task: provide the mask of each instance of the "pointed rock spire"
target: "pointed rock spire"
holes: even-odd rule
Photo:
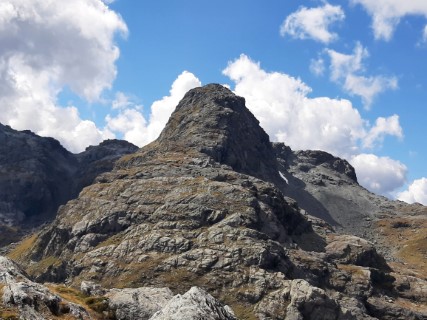
[[[244,98],[237,96],[230,90],[218,84],[210,84],[203,87],[196,88],[189,91],[180,102],[157,141],[161,148],[168,150],[194,148],[212,157],[215,161],[229,165],[235,170],[259,177],[264,177],[277,171],[276,166],[275,155],[268,136],[260,126],[258,121],[245,105]]]

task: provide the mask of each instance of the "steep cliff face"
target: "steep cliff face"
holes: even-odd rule
[[[114,163],[121,155],[135,152],[138,148],[126,142],[114,140],[107,141],[95,147],[89,147],[85,152],[75,155],[63,148],[58,141],[52,138],[43,138],[29,131],[17,131],[0,124],[0,228],[4,231],[0,237],[0,245],[14,241],[18,238],[19,230],[34,227],[52,219],[55,215],[59,206],[77,195],[83,187],[91,183],[98,174],[112,169]]]
[[[73,178],[75,186],[74,198],[85,187],[93,183],[94,179],[99,175],[105,172],[108,172],[112,170],[116,161],[124,155],[133,153],[137,151],[138,147],[126,141],[113,139],[115,140],[106,140],[96,146],[89,146],[84,152],[74,155],[78,162],[77,174]]]
[[[7,126],[0,125],[0,223],[16,225],[23,223],[27,220],[42,220],[51,217],[58,206],[69,199],[69,186],[73,184],[72,177],[77,166],[77,160],[55,140],[51,138],[42,138],[29,131],[18,132]]]
[[[209,156],[213,161],[231,166],[232,170],[267,180],[270,175],[277,175],[275,155],[268,136],[263,129],[259,126],[259,122],[246,107],[244,98],[234,95],[230,90],[218,85],[208,85],[204,87],[189,91],[178,105],[174,113],[156,143],[161,150],[170,151],[176,150],[183,151],[191,149],[201,152]]]
[[[418,278],[406,286],[402,275],[394,273],[372,244],[358,237],[337,235],[325,222],[305,214],[292,199],[282,196],[293,189],[308,192],[304,185],[316,186],[316,182],[304,183],[324,170],[331,170],[332,177],[328,184],[339,184],[341,180],[350,185],[357,185],[354,171],[348,163],[324,153],[303,152],[295,153],[283,146],[274,148],[254,117],[245,107],[244,100],[220,85],[208,85],[188,92],[178,106],[158,140],[132,154],[126,155],[116,162],[114,169],[97,177],[95,183],[83,189],[79,197],[62,206],[54,222],[35,236],[24,241],[10,253],[11,257],[23,264],[30,275],[39,281],[63,282],[78,285],[83,281],[93,281],[107,288],[118,286],[144,287],[168,287],[175,293],[183,293],[193,286],[200,287],[232,307],[236,317],[242,319],[390,319],[394,318],[423,319],[427,311],[407,299],[410,291],[419,302],[427,296],[424,290],[413,291],[411,286],[424,287],[425,281]],[[296,171],[296,159],[309,166],[309,170]],[[395,309],[387,308],[392,295]],[[299,171],[311,174],[299,179]],[[164,313],[158,313],[158,319],[169,318]],[[173,302],[169,310],[175,310]]]

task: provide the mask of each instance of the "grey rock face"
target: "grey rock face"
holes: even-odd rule
[[[339,301],[334,298],[322,289],[312,286],[306,280],[299,279],[286,282],[282,289],[271,293],[268,299],[266,299],[257,306],[256,310],[260,319],[310,320],[312,319],[333,320],[356,319],[374,319],[367,314],[367,311],[361,303],[355,299],[339,297]]]
[[[77,165],[76,159],[55,140],[51,138],[42,138],[29,131],[19,132],[0,124],[0,224],[15,225],[22,224],[26,219],[43,220],[52,215],[58,206],[68,200],[68,186],[73,184],[72,176]]]
[[[278,160],[280,172],[287,177],[288,183],[281,186],[281,191],[288,196],[294,198],[302,208],[312,215],[322,219],[339,229],[351,234],[362,236],[365,229],[366,219],[372,219],[379,210],[379,202],[387,200],[372,194],[358,185],[354,170],[348,162],[335,157],[325,152],[317,151],[293,151],[282,143],[276,143],[274,147]]]
[[[159,311],[154,314],[149,320],[166,320],[181,319],[196,320],[200,319],[209,320],[236,320],[233,311],[228,307],[223,305],[203,290],[197,287],[193,287],[183,295],[178,295],[174,297]]]
[[[88,146],[85,151],[75,155],[79,163],[77,177],[78,175],[76,190],[76,196],[83,188],[92,183],[96,177],[102,173],[107,172],[112,170],[116,161],[123,155],[134,153],[138,150],[138,147],[126,141],[113,139],[115,140],[106,140],[96,146]]]
[[[149,288],[137,288],[133,289],[129,288],[125,289],[112,289],[105,295],[109,300],[109,308],[114,311],[117,320],[145,320],[149,319],[157,312],[166,306],[173,297],[174,296],[171,290],[167,288]],[[173,312],[172,315],[177,314]],[[188,319],[184,317],[183,319]]]
[[[63,300],[44,286],[33,282],[28,279],[23,271],[12,261],[0,255],[0,281],[3,305],[12,307],[17,309],[21,319],[45,319],[50,316],[70,315],[77,319],[89,318],[89,314],[81,307]]]
[[[7,126],[0,125],[0,227],[3,231],[0,237],[0,246],[16,240],[19,235],[19,229],[31,228],[48,221],[54,217],[59,206],[74,197],[100,173],[111,170],[115,161],[122,155],[136,151],[136,147],[129,143],[115,140],[106,141],[95,147],[90,147],[83,153],[76,155],[69,152],[61,146],[59,142],[51,138],[43,138],[29,131],[16,131]]]
[[[276,174],[276,162],[273,149],[269,141],[269,137],[259,125],[259,122],[246,107],[244,99],[233,94],[229,89],[217,84],[211,84],[200,88],[190,90],[180,102],[165,128],[157,141],[159,148],[170,150],[181,150],[191,148],[202,152],[210,156],[214,161],[231,166],[233,170],[251,175],[260,178],[264,178]]]
[[[389,271],[391,270],[382,256],[378,254],[373,244],[364,239],[348,235],[341,235],[339,236],[332,236],[328,244],[325,249],[327,257],[331,260],[345,264],[351,264],[361,266],[374,268]]]
[[[381,242],[378,232],[373,232],[373,222],[385,215],[407,214],[412,211],[416,211],[414,207],[398,201],[392,201],[382,196],[373,194],[358,184],[354,168],[346,161],[321,151],[294,151],[282,143],[274,143],[273,146],[276,153],[278,164],[278,169],[288,182],[278,184],[281,191],[286,195],[296,200],[300,206],[310,214],[324,220],[330,224],[337,230],[344,233],[355,235],[359,237],[366,238],[372,242]]]

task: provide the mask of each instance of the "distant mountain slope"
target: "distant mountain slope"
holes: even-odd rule
[[[11,242],[17,239],[12,234],[22,228],[30,228],[50,220],[54,217],[59,206],[76,196],[83,187],[91,183],[98,174],[112,169],[114,162],[122,155],[136,151],[137,147],[127,142],[114,140],[106,141],[95,147],[90,147],[80,154],[76,155],[69,152],[55,139],[41,137],[29,131],[16,131],[9,127],[0,124],[0,228],[9,232]],[[0,245],[10,242],[6,237],[0,237]]]
[[[323,219],[334,227],[337,231],[364,237],[377,244],[379,250],[392,259],[392,253],[401,249],[399,242],[389,238],[394,232],[384,232],[384,226],[397,225],[400,220],[408,220],[407,224],[420,230],[414,230],[414,236],[421,231],[427,219],[427,207],[417,204],[410,205],[401,201],[394,201],[370,192],[358,184],[356,174],[353,167],[346,161],[322,151],[294,151],[282,143],[275,143],[274,147],[277,157],[279,170],[283,181],[276,183],[284,194],[296,200],[301,208],[305,210],[311,215]],[[417,249],[413,254],[421,259],[423,254]],[[408,242],[413,238],[409,234]],[[421,241],[413,239],[417,242]]]

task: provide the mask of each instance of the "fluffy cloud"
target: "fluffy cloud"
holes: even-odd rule
[[[376,143],[381,143],[387,135],[394,136],[401,139],[403,138],[403,131],[401,127],[399,122],[399,118],[396,114],[392,116],[387,118],[381,117],[377,118],[375,126],[371,128],[366,136],[363,141],[363,146],[366,148],[370,148],[374,147]]]
[[[349,93],[360,96],[364,102],[365,108],[369,108],[374,98],[380,93],[388,89],[396,89],[398,86],[398,82],[396,77],[388,77],[380,75],[376,76],[364,76],[365,68],[363,62],[369,55],[368,51],[358,42],[352,54],[345,54],[329,49],[326,51],[330,58],[330,72],[331,80],[339,84],[343,84],[343,89]]]
[[[237,60],[230,62],[223,73],[235,82],[234,92],[239,95],[245,97],[248,107],[258,119],[273,141],[283,141],[294,149],[320,149],[348,159],[352,159],[363,152],[363,148],[374,146],[379,143],[388,135],[402,137],[402,132],[397,114],[387,118],[379,117],[373,126],[368,123],[352,105],[350,101],[343,99],[333,99],[325,97],[309,98],[307,96],[311,89],[300,80],[282,73],[265,71],[254,61],[242,54]],[[401,171],[388,171],[390,177],[380,174],[376,185],[362,178],[361,182],[367,187],[384,194],[395,188],[400,187],[403,183]],[[371,173],[369,167],[358,165],[358,176],[367,177]],[[385,160],[381,158],[356,158],[356,164],[361,164],[363,160],[374,159],[376,164]]]
[[[113,43],[116,32],[126,36],[127,26],[118,15],[112,11],[100,0],[60,0],[54,1],[32,0],[5,0],[0,3],[0,85],[0,122],[8,124],[17,129],[30,129],[41,135],[48,135],[57,138],[69,149],[76,152],[80,151],[89,144],[93,144],[112,136],[111,132],[99,130],[93,122],[81,119],[76,108],[72,106],[64,107],[57,106],[57,97],[63,88],[67,87],[88,101],[98,100],[103,90],[110,88],[116,74],[115,62],[119,55],[119,48]]]
[[[359,4],[363,6],[367,12],[371,15],[373,20],[372,25],[375,38],[378,39],[391,40],[394,31],[400,21],[401,18],[408,15],[421,15],[427,18],[427,2],[424,0],[412,0],[408,1],[396,0],[350,0],[354,4]]]
[[[152,104],[150,117],[148,122],[144,117],[140,110],[141,106],[132,105],[131,101],[122,93],[117,94],[114,104],[124,106],[117,116],[108,115],[106,119],[108,130],[121,134],[127,140],[141,147],[151,142],[157,138],[166,124],[170,116],[179,102],[188,90],[201,85],[201,81],[189,72],[185,71],[179,75],[172,85],[169,96],[166,96]]]
[[[340,6],[333,6],[325,2],[324,6],[315,8],[310,8],[302,7],[297,11],[288,16],[282,24],[280,30],[280,34],[283,36],[288,35],[294,38],[304,39],[309,38],[325,43],[329,43],[337,38],[337,34],[329,31],[330,25],[336,22],[344,20],[345,15]]]
[[[406,166],[400,162],[386,157],[379,157],[373,154],[361,154],[354,156],[351,160],[351,164],[355,167],[359,183],[368,189],[374,192],[390,196],[391,192],[405,183],[407,170]]]
[[[427,178],[422,178],[420,179],[414,180],[412,184],[407,188],[409,189],[398,194],[397,198],[400,200],[410,203],[413,203],[417,202],[422,204],[427,205]]]
[[[424,28],[423,33],[423,35],[422,39],[424,43],[425,41],[427,44],[427,24]]]
[[[317,58],[319,59],[312,59],[310,63],[310,70],[314,75],[319,76],[323,75],[325,70],[325,63],[323,59],[321,58]]]
[[[135,103],[131,101],[131,98],[124,93],[119,91],[120,92],[116,92],[115,97],[115,98],[112,103],[112,108],[115,109],[125,109],[129,107],[134,105]],[[138,106],[138,108],[142,108],[142,106]]]

